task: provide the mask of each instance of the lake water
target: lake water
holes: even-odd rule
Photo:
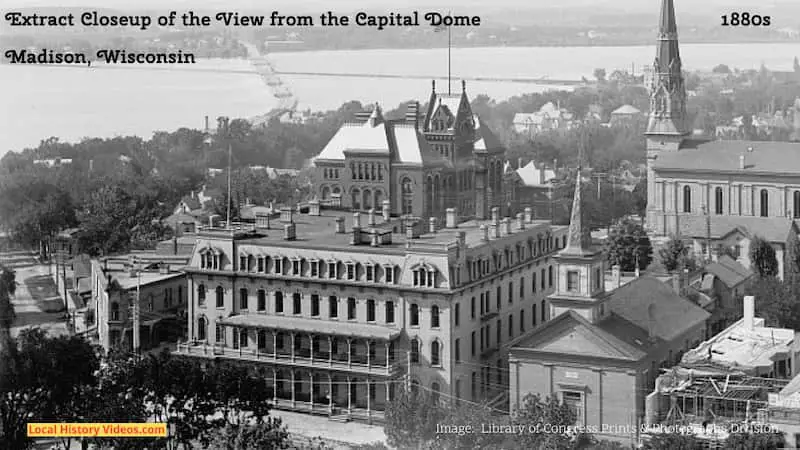
[[[152,69],[140,66],[128,68],[83,68],[0,65],[0,154],[38,144],[40,140],[54,135],[65,141],[73,141],[85,136],[100,137],[134,134],[149,138],[155,130],[172,130],[184,126],[202,128],[204,116],[251,117],[269,111],[277,102],[257,75],[245,73],[219,73],[196,70],[207,68],[249,70],[250,64],[243,60],[204,60],[193,66],[181,66],[174,70]],[[638,73],[643,65],[653,64],[654,46],[628,47],[558,47],[452,49],[453,91],[459,91],[458,75],[468,76],[570,79],[591,78],[594,68],[603,67],[610,73],[615,69],[629,69],[633,62]],[[446,90],[447,49],[418,50],[374,50],[277,53],[270,56],[278,71],[297,72],[369,73],[411,75],[439,75],[439,90]],[[368,103],[379,102],[389,110],[404,101],[412,99],[426,100],[430,92],[430,82],[417,79],[376,79],[333,77],[294,76],[283,78],[300,101],[300,108],[332,109],[351,99]],[[762,63],[774,70],[791,70],[793,57],[800,56],[800,43],[774,44],[686,44],[681,48],[684,65],[688,70],[708,70],[720,63],[744,69],[758,68]],[[498,100],[525,93],[538,92],[556,87],[508,82],[468,82],[468,94],[486,94]]]

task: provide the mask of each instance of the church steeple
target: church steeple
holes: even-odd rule
[[[577,176],[570,222],[567,239],[567,244],[560,254],[566,256],[589,256],[595,253],[591,248],[591,237],[588,228],[584,225],[582,202],[582,180],[581,167],[579,166],[577,172]]]
[[[647,128],[647,134],[679,136],[688,134],[688,129],[686,107],[686,93],[683,78],[673,0],[662,0],[660,15],[657,48],[656,55],[652,70],[652,79],[650,83],[650,115]]]

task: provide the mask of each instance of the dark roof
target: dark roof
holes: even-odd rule
[[[748,237],[759,236],[770,242],[779,243],[785,243],[791,231],[795,227],[793,219],[782,217],[729,216],[712,216],[710,221],[711,229],[710,238],[715,239],[723,238],[732,232],[738,230]],[[705,216],[681,216],[680,222],[681,230],[681,235],[693,238],[706,238],[708,233],[708,224]]]
[[[800,143],[784,142],[721,140],[715,141],[685,141],[678,152],[664,152],[658,157],[654,166],[656,170],[717,171],[749,173],[800,174]],[[740,169],[740,155],[745,155],[745,169]],[[752,147],[752,151],[747,150]]]
[[[710,316],[708,312],[688,300],[681,297],[661,281],[653,277],[647,276],[642,276],[622,286],[610,293],[607,303],[613,313],[644,330],[652,330],[653,336],[667,341],[672,340],[690,329],[703,322]]]
[[[750,269],[746,268],[728,255],[721,255],[717,261],[710,264],[705,267],[705,271],[712,274],[722,282],[727,288],[732,288],[746,281],[755,274]]]
[[[190,210],[194,210],[202,208],[202,206],[199,200],[195,197],[190,196],[186,196],[181,200],[189,209]]]

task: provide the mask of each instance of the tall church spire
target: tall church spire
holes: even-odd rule
[[[579,166],[577,172],[577,177],[570,222],[567,239],[567,244],[560,254],[567,256],[586,256],[594,254],[591,248],[591,237],[588,229],[585,225],[583,220],[582,197],[582,180],[581,167]]]
[[[686,109],[686,96],[678,40],[673,0],[662,0],[661,6],[656,56],[653,66],[652,79],[650,85],[650,115],[647,128],[647,134],[664,135],[683,135],[688,134],[688,129]]]

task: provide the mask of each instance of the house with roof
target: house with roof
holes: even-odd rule
[[[536,112],[530,113],[516,113],[513,120],[513,125],[515,132],[522,134],[537,134],[546,131],[571,128],[574,124],[574,118],[571,112],[551,102],[548,102]]]
[[[613,126],[620,126],[635,123],[643,117],[642,112],[637,108],[628,104],[624,104],[610,113],[610,124]]]
[[[645,410],[645,393],[652,390],[659,367],[671,366],[688,349],[705,338],[706,321],[710,314],[677,293],[661,280],[648,276],[642,276],[611,291],[606,291],[604,279],[606,256],[592,245],[588,231],[583,225],[581,197],[581,180],[578,174],[566,247],[555,256],[557,280],[555,292],[547,298],[551,322],[512,342],[509,357],[511,409],[519,408],[528,394],[555,396],[569,405],[577,415],[577,425],[591,427],[606,438],[631,439],[642,422]]]
[[[202,225],[207,219],[207,214],[203,207],[203,203],[194,191],[189,195],[185,196],[178,202],[171,215],[164,219],[164,223],[168,225],[175,231],[176,235],[190,234],[195,233],[198,227]]]
[[[741,318],[742,310],[741,299],[750,283],[754,280],[755,274],[753,270],[746,267],[728,254],[719,255],[717,260],[703,267],[701,274],[691,285],[693,289],[704,294],[714,301],[706,308],[711,314],[708,323],[708,335],[712,336],[717,334],[737,320]]]
[[[791,267],[795,242],[799,231],[795,220],[787,217],[720,216],[710,216],[706,217],[688,215],[679,217],[679,233],[682,238],[689,240],[694,254],[702,258],[709,258],[718,261],[719,255],[728,253],[747,269],[751,269],[752,263],[749,258],[750,250],[750,245],[754,238],[759,237],[769,242],[775,251],[778,267],[778,275],[782,280]],[[708,241],[712,246],[708,248]]]
[[[532,205],[535,217],[540,218],[551,218],[550,204],[555,180],[557,179],[556,166],[556,160],[553,161],[553,166],[549,167],[542,162],[538,163],[532,160],[523,166],[521,158],[519,161],[519,168],[515,171],[518,177],[519,182],[516,188],[516,196],[521,204]]]
[[[333,205],[358,211],[389,209],[392,216],[407,215],[444,220],[446,208],[454,208],[467,217],[485,218],[493,207],[505,207],[504,180],[505,149],[493,132],[472,112],[465,85],[462,81],[462,92],[458,94],[437,93],[434,82],[426,111],[420,111],[419,102],[408,103],[404,117],[386,118],[378,104],[371,110],[356,114],[355,120],[344,124],[316,157],[313,163],[314,193],[323,205]]]

